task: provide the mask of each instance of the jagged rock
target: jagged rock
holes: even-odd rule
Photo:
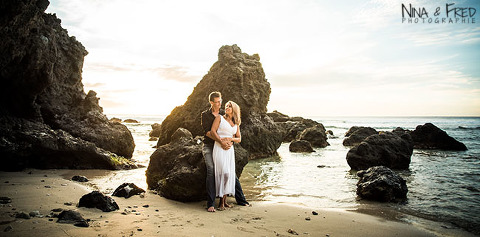
[[[109,121],[113,123],[121,123],[122,121],[122,119],[114,117],[109,120]]]
[[[126,119],[122,122],[127,123],[141,123],[137,120],[133,119]]]
[[[81,182],[87,182],[89,181],[87,177],[83,176],[76,175],[72,177],[73,182],[74,181]]]
[[[378,133],[374,128],[368,127],[358,127],[354,126],[348,130],[346,134],[346,138],[344,139],[343,144],[345,146],[354,146],[359,144],[366,138],[371,135],[378,134]]]
[[[58,218],[57,222],[59,223],[70,224],[74,224],[75,226],[82,227],[87,227],[89,226],[88,223],[82,216],[79,212],[72,210],[64,210],[66,211],[62,211],[58,216]]]
[[[205,181],[206,177],[206,168],[202,152],[202,143],[198,139],[193,139],[191,134],[185,133],[187,130],[179,128],[173,136],[177,137],[168,144],[160,146],[151,156],[149,165],[146,172],[148,188],[155,190],[162,196],[171,199],[181,201],[195,201],[204,200],[206,197]],[[248,152],[237,144],[234,145],[236,174],[239,178],[244,166],[248,163]]]
[[[105,212],[116,211],[114,210],[119,210],[119,207],[115,201],[110,197],[106,196],[98,191],[94,191],[86,195],[82,196],[78,204],[78,207],[96,208],[101,210]]]
[[[134,184],[132,183],[124,183],[118,187],[117,188],[113,193],[112,196],[123,197],[128,198],[134,195],[138,195],[142,193],[145,193],[145,191]]]
[[[297,140],[292,142],[291,142],[289,146],[289,151],[292,152],[314,152],[314,150],[309,142],[305,140]]]
[[[87,51],[74,37],[70,37],[65,29],[61,27],[59,19],[55,15],[43,13],[49,4],[48,1],[27,0],[23,1],[5,0],[0,6],[0,154],[2,160],[2,170],[16,170],[28,167],[41,168],[119,168],[111,165],[104,167],[112,153],[128,158],[131,157],[135,146],[130,132],[124,125],[109,122],[98,103],[98,99],[93,91],[85,94],[81,80],[83,61]],[[74,166],[78,162],[89,162]]]
[[[398,136],[393,133],[388,132],[384,132],[379,134],[369,136],[360,144],[350,149],[346,156],[347,162],[352,169],[359,170],[367,169],[374,166],[385,166],[394,169],[408,169],[413,151],[413,142],[409,134],[405,134],[401,136]]]
[[[158,138],[160,136],[160,132],[161,124],[155,123],[151,125],[152,129],[152,130],[149,134],[150,137],[154,137]]]
[[[175,108],[165,119],[162,123],[157,148],[170,142],[171,135],[180,127],[187,129],[195,136],[204,135],[201,123],[201,112],[208,109],[210,106],[208,99],[208,95],[213,91],[221,91],[223,102],[222,107],[231,100],[237,103],[241,107],[242,123],[240,127],[242,136],[241,146],[248,150],[252,158],[269,156],[276,153],[276,151],[281,144],[282,131],[275,124],[271,118],[266,115],[266,108],[271,91],[270,84],[267,80],[257,54],[251,55],[242,52],[238,45],[226,46],[221,47],[218,54],[218,61],[213,64],[209,71],[196,86],[192,93],[184,104]]]
[[[324,124],[318,124],[314,126],[306,129],[301,132],[301,133],[297,135],[297,139],[300,140],[304,140],[309,141],[312,146],[314,147],[318,147],[323,148],[329,145],[327,141],[326,131],[323,125]]]
[[[414,148],[419,149],[430,149],[453,150],[462,151],[467,150],[467,147],[462,143],[451,137],[444,131],[440,129],[431,123],[425,123],[427,124],[417,126],[415,130],[410,133],[414,143]]]
[[[406,200],[407,196],[408,189],[405,180],[397,174],[390,169],[386,167],[382,166],[376,166],[370,168],[367,170],[358,171],[357,176],[361,177],[357,184],[357,195],[364,199],[379,201],[384,202],[397,202]]]

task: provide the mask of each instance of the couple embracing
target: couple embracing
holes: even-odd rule
[[[238,205],[246,206],[250,205],[246,200],[238,178],[235,172],[235,157],[233,143],[240,143],[241,139],[240,128],[241,121],[240,108],[234,101],[228,101],[225,106],[225,110],[221,109],[222,101],[221,92],[212,92],[209,96],[209,100],[211,108],[201,113],[201,123],[205,134],[203,148],[202,152],[205,160],[207,172],[206,184],[207,194],[207,210],[210,212],[215,212],[215,197],[220,197],[219,207],[219,211],[231,206],[227,203],[226,198],[229,195],[234,196]]]

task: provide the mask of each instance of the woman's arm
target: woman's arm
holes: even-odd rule
[[[222,115],[218,115],[215,119],[213,123],[211,128],[209,137],[223,145],[221,146],[223,147],[227,145],[225,140],[222,140],[217,133],[217,131],[219,127],[221,118],[219,117]]]
[[[240,143],[241,141],[241,139],[240,126],[237,126],[237,131],[233,138],[231,138],[231,141],[236,143]]]

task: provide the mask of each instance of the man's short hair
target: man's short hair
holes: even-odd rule
[[[213,91],[215,92],[211,92],[209,95],[209,101],[210,101],[214,102],[214,98],[221,98],[221,93],[217,91]]]

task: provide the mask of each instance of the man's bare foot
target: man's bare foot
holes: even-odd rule
[[[207,211],[210,212],[215,212],[216,211],[214,207],[215,206],[212,206],[208,208]]]

